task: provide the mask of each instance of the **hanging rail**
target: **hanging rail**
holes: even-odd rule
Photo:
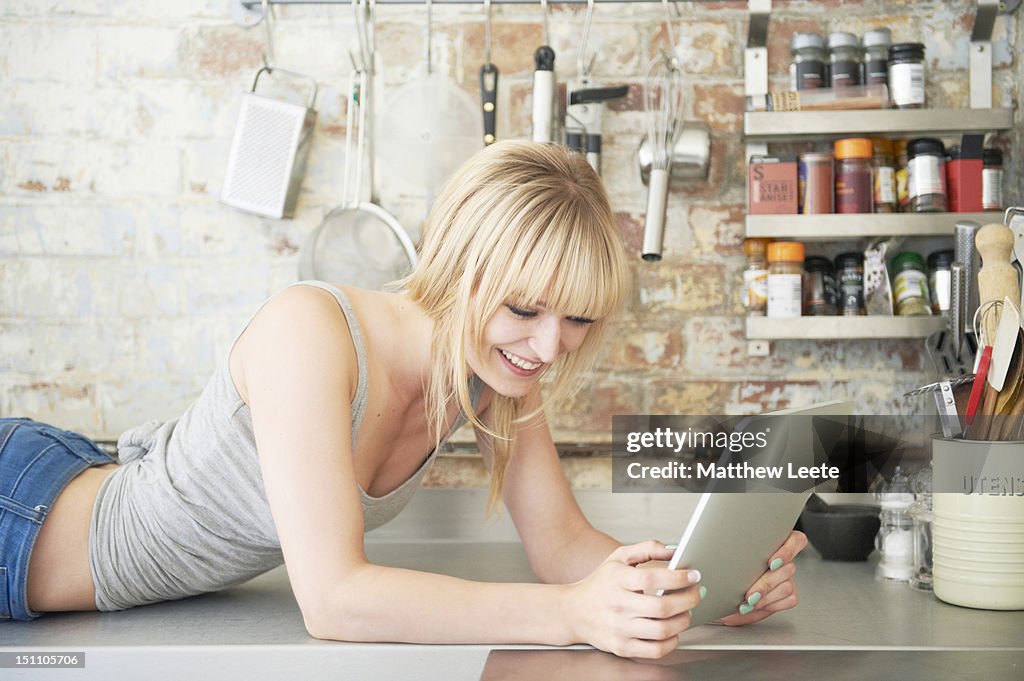
[[[269,5],[326,5],[341,4],[350,5],[352,0],[269,0]],[[663,0],[595,0],[598,4],[647,3],[659,3]],[[375,0],[377,5],[424,4],[425,0]],[[454,4],[477,5],[482,4],[482,0],[432,0],[432,4]],[[533,5],[538,4],[539,0],[491,0],[493,4],[510,4]],[[261,5],[261,0],[238,0],[238,4],[246,10],[259,9]],[[577,4],[586,5],[588,0],[549,0],[549,4]],[[716,0],[688,0],[692,2],[710,2]]]

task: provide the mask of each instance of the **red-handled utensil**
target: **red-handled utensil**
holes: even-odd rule
[[[966,425],[971,425],[978,410],[986,380],[991,360],[992,348],[990,345],[986,345],[982,351],[971,392],[964,420]]]

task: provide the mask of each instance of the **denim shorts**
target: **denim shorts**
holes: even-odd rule
[[[27,607],[27,583],[29,560],[41,526],[59,494],[72,479],[87,468],[115,462],[87,437],[24,418],[0,418],[0,620],[29,620],[40,616]]]

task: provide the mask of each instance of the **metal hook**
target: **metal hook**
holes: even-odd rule
[[[432,8],[431,0],[425,0],[426,14],[425,37],[425,52],[426,72],[428,76],[432,74],[431,30]]]
[[[670,6],[669,0],[662,0],[662,4],[665,12],[665,18],[667,33],[668,50],[662,49],[663,57],[673,65],[678,65],[679,61],[675,53],[676,46],[676,42],[672,24],[672,14],[669,8]],[[678,6],[674,0],[672,0],[671,5],[675,10],[676,16],[680,16]]]
[[[587,63],[585,57],[585,53],[588,40],[595,3],[595,0],[587,0],[587,8],[583,32],[577,62],[577,70],[580,78],[585,80],[589,75],[597,55],[595,53]]]
[[[491,0],[484,0],[484,6],[486,15],[485,26],[485,65],[490,67],[491,63]]]
[[[550,38],[548,20],[548,0],[541,0],[542,15],[543,21],[543,44],[549,46],[551,45]]]
[[[373,50],[371,43],[371,38],[367,28],[372,11],[371,6],[364,0],[352,0],[352,5],[355,18],[355,27],[359,44],[359,70],[372,70]]]
[[[265,28],[266,46],[263,56],[264,65],[268,70],[272,70],[272,63],[276,61],[274,54],[271,23],[272,19],[272,11],[270,5],[269,0],[262,0],[263,19]]]

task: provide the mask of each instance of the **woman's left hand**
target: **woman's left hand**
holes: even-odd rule
[[[793,561],[797,554],[807,546],[807,538],[802,532],[793,531],[784,543],[768,561],[769,569],[747,590],[745,602],[736,605],[738,609],[736,613],[715,621],[715,623],[731,626],[739,626],[759,621],[775,613],[795,607],[798,602],[797,588],[794,579],[796,567]]]

